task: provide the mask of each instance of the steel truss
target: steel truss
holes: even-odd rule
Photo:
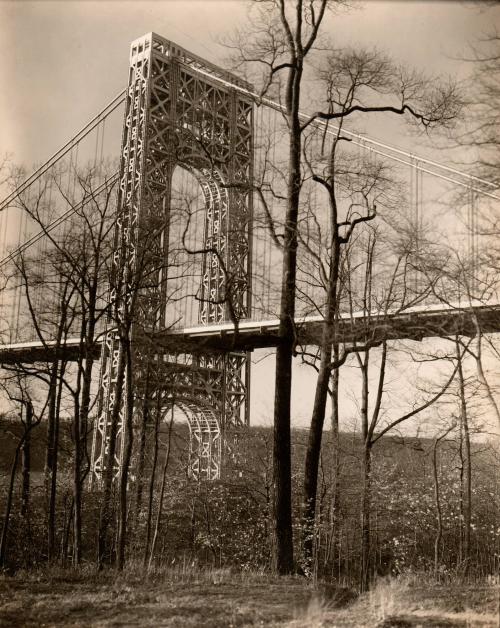
[[[99,483],[112,464],[116,475],[122,462],[126,438],[127,384],[133,385],[134,420],[139,423],[144,406],[140,401],[141,391],[147,390],[149,399],[178,405],[188,418],[190,430],[190,472],[195,478],[215,479],[220,477],[224,435],[228,430],[248,424],[250,355],[243,352],[160,353],[149,338],[166,328],[169,240],[168,236],[172,177],[175,167],[181,167],[191,172],[199,182],[205,202],[205,217],[199,322],[204,325],[245,319],[250,313],[250,280],[251,274],[250,241],[252,209],[251,183],[253,174],[253,101],[230,86],[251,87],[239,78],[209,63],[154,33],[150,33],[132,43],[120,166],[120,179],[108,325],[102,348],[98,413],[92,451],[92,478]],[[155,372],[153,388],[145,386],[146,373]]]

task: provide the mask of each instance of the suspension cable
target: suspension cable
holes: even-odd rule
[[[34,244],[44,236],[54,230],[54,229],[82,207],[87,201],[85,198],[76,205],[71,207],[60,216],[40,231],[33,235],[20,246],[5,257],[0,260],[0,269],[10,261],[23,252],[29,247]],[[94,195],[98,195],[102,191],[109,185],[115,184],[119,177],[119,173],[117,172],[108,178],[94,191]]]
[[[500,200],[500,196],[472,186],[471,181],[495,188],[495,184],[473,175],[463,173],[459,170],[413,154],[391,145],[368,137],[362,134],[343,129],[342,132],[351,137],[353,144],[364,148],[367,144],[371,144],[370,148],[373,153],[403,164],[411,166],[413,159],[417,162],[416,167],[419,171],[468,189],[472,194],[476,193],[487,196],[496,200]],[[108,117],[124,100],[127,89],[124,89],[116,96],[60,149],[35,171],[19,186],[0,203],[0,211],[4,210],[7,206],[60,159],[70,151],[96,127]],[[217,76],[217,81],[245,95],[249,96],[260,106],[264,105],[281,113],[285,113],[285,107],[281,104]],[[0,261],[1,267],[19,253],[42,237],[46,232],[50,231],[73,213],[77,208],[72,208],[54,221],[44,230],[33,236],[14,252]],[[335,125],[331,125],[322,120],[315,120],[311,123],[322,129],[329,134],[337,134],[340,128]],[[422,167],[422,163],[468,179],[467,183]],[[197,67],[197,73],[213,78],[211,73]],[[384,149],[408,158],[409,162],[388,153],[379,148]],[[99,189],[116,180],[117,174],[103,183]],[[302,120],[310,120],[311,116],[302,112],[298,114]]]
[[[100,123],[101,119],[105,118],[123,102],[127,90],[125,88],[60,149],[55,153],[13,192],[0,203],[0,212],[35,179],[46,171],[53,163],[66,154],[73,144],[80,141]],[[351,137],[354,144],[362,147],[365,142],[411,159],[416,159],[420,162],[469,179],[492,188],[498,188],[495,184],[476,176],[464,173],[457,169],[406,151],[389,144],[343,128],[342,132]],[[285,106],[220,77],[216,77],[217,81],[251,98],[260,106],[264,105],[281,113],[285,113]],[[337,125],[328,125],[324,120],[314,120],[313,124],[325,129],[328,134],[336,134],[340,131]],[[408,163],[387,153],[373,151],[377,154],[402,163]],[[500,201],[500,197],[480,189],[473,188],[475,191]],[[197,72],[212,79],[215,77],[209,72],[197,67]],[[311,118],[310,114],[299,112],[299,116],[303,121]],[[469,185],[460,183],[454,179],[447,180],[469,188]],[[435,176],[439,176],[438,174],[428,170],[421,170]]]
[[[471,178],[479,183],[495,188],[499,187],[488,181],[476,176],[467,174],[449,166],[444,165],[432,160],[408,152],[389,144],[378,141],[360,133],[349,131],[343,128],[342,132],[351,137],[356,138],[360,141],[372,144],[410,158],[412,157],[423,163],[437,167],[444,170],[464,177]],[[264,97],[241,86],[219,77],[215,79],[224,85],[252,98],[260,105],[264,105],[272,108],[282,113],[286,112],[285,106],[268,98]],[[339,126],[332,125],[325,129],[328,134],[335,134],[339,132]],[[328,124],[326,122],[317,118],[312,123],[323,128]],[[215,77],[210,73],[200,68],[196,68],[199,73],[213,79]],[[303,120],[307,120],[311,119],[311,115],[303,112],[299,112],[299,117]],[[493,198],[500,200],[500,196],[492,195]],[[479,189],[473,190],[484,194],[485,192]],[[391,160],[391,155],[384,154]],[[434,174],[430,170],[430,174]]]
[[[61,148],[57,151],[43,164],[36,170],[21,184],[0,203],[0,211],[2,211],[32,183],[39,177],[43,175],[52,165],[68,153],[73,147],[77,143],[84,139],[101,121],[103,117],[105,118],[121,105],[124,100],[126,89],[124,89],[81,129]]]

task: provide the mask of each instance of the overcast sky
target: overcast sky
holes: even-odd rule
[[[27,163],[43,159],[55,150],[124,87],[127,77],[128,54],[131,41],[147,32],[154,31],[209,59],[221,62],[226,52],[215,42],[218,38],[244,22],[248,5],[242,0],[172,0],[148,2],[100,1],[0,1],[0,74],[3,88],[0,92],[0,151],[13,153],[15,160]],[[376,46],[402,61],[432,72],[463,75],[467,67],[453,58],[464,52],[468,41],[473,41],[500,19],[500,10],[480,10],[480,4],[445,2],[381,2],[369,0],[350,13],[328,18],[327,30],[338,45]]]
[[[243,0],[157,0],[153,2],[98,1],[0,1],[0,72],[2,88],[0,92],[0,153],[11,153],[15,162],[28,164],[44,160],[66,141],[126,85],[130,41],[152,30],[213,61],[222,63],[225,52],[216,42],[218,38],[244,22],[247,8]],[[327,28],[336,45],[373,46],[386,51],[402,62],[430,72],[462,78],[468,73],[468,66],[458,59],[477,38],[500,23],[500,7],[487,9],[479,3],[396,1],[385,2],[372,0],[360,4],[348,14],[328,18]],[[258,385],[253,392],[254,417],[260,420],[271,415],[273,387],[273,363],[269,361],[256,368]],[[311,413],[313,376],[301,368],[295,375],[294,415],[296,423],[302,423]],[[391,142],[406,147],[411,140],[406,137],[391,138]],[[365,129],[373,135],[380,138],[382,129]]]

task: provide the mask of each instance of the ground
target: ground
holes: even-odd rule
[[[273,579],[267,575],[235,574],[226,569],[200,573],[181,571],[143,575],[139,573],[118,575],[114,572],[96,574],[90,571],[82,572],[65,571],[18,574],[14,577],[0,576],[0,627],[75,626],[115,627],[122,626],[146,626],[223,628],[265,626],[294,628],[349,627],[464,626],[500,626],[498,610],[499,591],[497,586],[485,584],[470,586],[419,586],[416,581],[402,580],[384,581],[376,585],[371,593],[358,597],[351,591],[330,585],[314,586],[301,578]]]

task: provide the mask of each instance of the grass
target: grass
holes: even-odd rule
[[[460,585],[433,585],[417,578],[380,581],[369,594],[357,598],[348,590],[325,584],[316,587],[302,578],[274,578],[268,574],[258,573],[234,572],[228,569],[202,570],[185,564],[144,574],[139,568],[133,568],[122,574],[112,571],[97,572],[90,567],[79,570],[45,570],[18,574],[14,577],[0,576],[0,626],[10,627],[61,626],[141,626],[228,628],[266,626],[288,628],[358,627],[455,626],[498,626],[498,587],[490,584],[470,586]]]
[[[452,626],[475,627],[498,627],[498,588],[487,583],[472,585],[453,583],[442,585],[434,583],[425,573],[419,577],[403,578],[382,580],[368,593],[357,600],[348,611],[355,620],[350,624],[339,615],[338,626],[376,626],[380,628],[415,626],[436,627]]]
[[[273,579],[268,576],[233,574],[227,570],[212,570],[204,572],[184,572],[177,569],[162,573],[152,573],[146,577],[138,574],[117,574],[113,572],[94,574],[67,573],[31,575],[27,577],[3,578],[0,582],[0,626],[27,626],[50,625],[73,626],[204,626],[208,628],[280,625],[301,613],[311,599],[311,589],[300,579]]]

